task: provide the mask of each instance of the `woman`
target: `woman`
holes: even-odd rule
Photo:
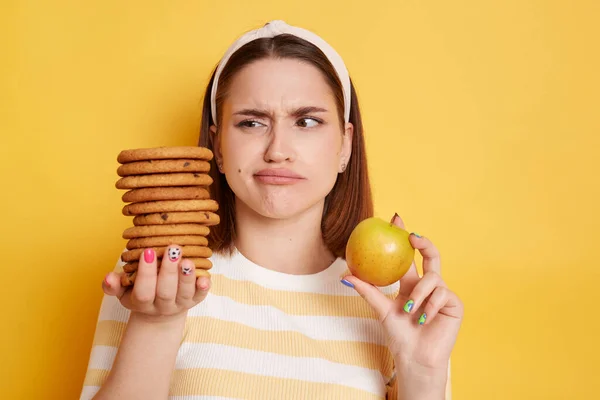
[[[275,21],[245,35],[233,44],[221,61],[206,90],[199,144],[214,150],[212,195],[220,204],[221,223],[212,229],[209,239],[214,247],[212,277],[195,279],[188,260],[163,258],[159,273],[153,249],[147,249],[141,257],[134,289],[121,288],[118,270],[108,274],[103,283],[105,293],[82,398],[109,399],[163,399],[268,398],[447,399],[449,360],[463,315],[462,303],[440,278],[440,258],[434,245],[424,237],[411,233],[411,244],[423,254],[425,275],[419,277],[414,266],[399,283],[379,289],[349,275],[343,258],[347,239],[356,224],[373,213],[358,100],[341,57],[324,41],[310,32]],[[397,214],[391,222],[404,227]]]

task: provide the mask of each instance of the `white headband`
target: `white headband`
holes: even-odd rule
[[[350,81],[349,75],[344,62],[339,54],[325,41],[317,35],[311,32],[301,28],[291,26],[280,20],[276,20],[268,23],[261,28],[246,33],[231,45],[221,60],[216,71],[213,83],[211,95],[211,110],[213,122],[216,124],[217,120],[216,115],[216,96],[219,79],[221,74],[231,55],[244,45],[254,40],[261,38],[271,38],[283,34],[290,34],[303,39],[318,47],[326,56],[335,69],[343,87],[344,103],[344,114],[345,122],[349,122],[351,96]]]

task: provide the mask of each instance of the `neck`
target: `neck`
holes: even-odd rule
[[[295,217],[288,219],[279,219],[267,218],[258,214],[238,200],[236,204],[236,234],[235,247],[249,260],[265,268],[284,273],[297,275],[318,273],[330,266],[335,260],[335,256],[330,252],[323,240],[321,229],[321,222],[323,210],[323,204],[318,205]]]

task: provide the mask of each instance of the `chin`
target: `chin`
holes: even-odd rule
[[[238,188],[231,186],[238,199],[249,209],[255,213],[265,218],[276,219],[289,219],[319,207],[321,214],[325,198],[332,188],[335,182],[331,182],[331,185],[314,185],[312,186],[304,184],[294,185],[256,185],[253,181],[251,185],[245,185]]]
[[[264,217],[275,219],[288,219],[304,212],[314,205],[309,202],[304,201],[300,198],[289,199],[275,198],[277,199],[269,198],[264,198],[255,203],[255,207],[252,207],[255,211]]]
[[[256,213],[263,217],[273,219],[290,219],[324,203],[324,199],[320,198],[312,199],[305,196],[282,196],[284,195],[274,196],[252,196],[248,199],[241,199],[245,205]]]

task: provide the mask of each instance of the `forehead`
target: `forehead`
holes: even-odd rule
[[[292,107],[315,106],[330,107],[335,100],[331,89],[327,83],[323,74],[318,68],[306,62],[295,59],[279,59],[269,58],[254,62],[242,68],[234,77],[229,88],[225,106],[238,107],[276,107],[281,106]]]

